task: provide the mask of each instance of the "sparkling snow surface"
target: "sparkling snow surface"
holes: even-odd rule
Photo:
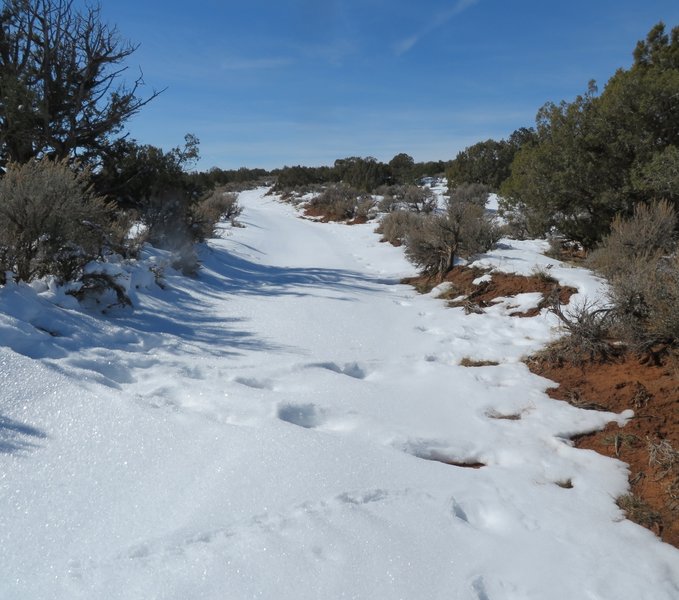
[[[567,438],[631,416],[580,410],[546,396],[550,382],[530,373],[520,359],[556,336],[556,321],[547,313],[527,319],[509,317],[513,305],[535,305],[533,294],[499,303],[480,316],[449,308],[433,294],[421,296],[397,280],[414,272],[399,249],[380,243],[373,227],[312,223],[258,189],[241,195],[243,229],[233,229],[202,250],[203,269],[196,280],[168,273],[162,290],[140,265],[109,265],[109,274],[123,273],[136,306],[105,315],[87,311],[53,285],[7,285],[0,289],[0,600],[139,599],[240,599],[667,600],[679,599],[679,552],[624,518],[614,499],[628,489],[625,464],[571,446]],[[505,241],[478,263],[523,274],[551,263],[550,274],[594,299],[603,292],[600,280],[541,255],[543,243]],[[462,367],[464,359],[495,361],[497,366]],[[442,462],[486,464],[475,470]],[[145,261],[160,260],[162,254],[149,250]]]

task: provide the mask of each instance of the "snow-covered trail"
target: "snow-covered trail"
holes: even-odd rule
[[[257,190],[241,194],[244,227],[210,243],[202,255],[204,268],[197,280],[168,275],[168,288],[137,291],[135,310],[104,319],[75,308],[54,308],[48,289],[39,294],[24,285],[0,289],[0,599],[371,598],[389,599],[530,600],[675,600],[679,595],[679,553],[623,518],[613,499],[626,490],[625,465],[570,446],[565,437],[597,427],[613,417],[551,401],[544,392],[548,382],[531,374],[519,359],[551,339],[553,323],[547,314],[531,319],[509,318],[508,303],[501,303],[481,315],[466,315],[396,282],[411,271],[400,250],[378,242],[372,226],[323,225],[300,218],[294,210]],[[539,243],[506,243],[482,260],[503,269],[528,271],[548,259],[538,254]],[[599,284],[587,272],[555,265],[551,274],[592,294]],[[462,367],[464,357],[498,362],[496,366]],[[476,470],[439,461],[486,464]],[[528,295],[511,303],[536,301]]]

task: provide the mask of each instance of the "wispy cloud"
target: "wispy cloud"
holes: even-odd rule
[[[291,58],[282,57],[278,58],[230,58],[222,60],[220,65],[223,70],[259,70],[274,69],[289,66],[294,62]]]
[[[479,2],[481,0],[457,0],[454,6],[433,16],[427,24],[418,31],[397,43],[394,47],[394,51],[397,56],[403,55],[409,51],[424,37],[445,24],[453,18]]]

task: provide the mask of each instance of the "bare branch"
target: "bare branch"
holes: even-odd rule
[[[110,134],[119,132],[126,120],[161,93],[154,90],[146,99],[136,96],[143,83],[141,75],[129,86],[122,83],[122,76],[128,67],[123,63],[139,47],[121,39],[117,29],[102,23],[100,6],[88,7],[79,13],[73,0],[6,0],[0,16],[0,87],[3,97],[0,106],[0,162],[11,160],[23,162],[35,156],[50,155],[58,158],[79,154],[87,158],[94,157],[109,143]]]

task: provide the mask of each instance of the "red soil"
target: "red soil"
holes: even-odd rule
[[[518,294],[532,292],[539,292],[543,294],[543,299],[536,308],[529,311],[512,313],[512,316],[523,317],[529,317],[537,315],[541,309],[549,305],[556,294],[561,304],[567,304],[573,294],[578,291],[574,288],[560,285],[553,278],[536,275],[524,276],[515,274],[492,272],[490,280],[476,284],[472,282],[488,272],[481,269],[457,266],[440,281],[422,276],[404,279],[403,283],[409,283],[421,290],[429,290],[439,283],[446,282],[452,283],[451,288],[440,297],[449,299],[465,296],[465,300],[452,302],[450,306],[463,306],[469,309],[471,305],[479,310],[491,305],[495,299],[502,297],[512,297]]]
[[[576,446],[595,450],[602,454],[618,458],[630,465],[630,497],[621,502],[629,517],[652,530],[666,542],[679,548],[679,453],[673,456],[672,449],[679,449],[679,360],[675,357],[667,358],[662,365],[642,364],[636,356],[628,354],[609,363],[589,362],[582,365],[565,364],[557,365],[537,360],[528,361],[531,370],[558,383],[559,387],[549,391],[550,396],[579,406],[604,409],[615,412],[631,409],[636,413],[623,429],[612,423],[602,431],[576,438]]]
[[[574,363],[566,360],[554,365],[543,356],[531,357],[526,362],[532,371],[558,383],[559,387],[549,391],[550,396],[583,408],[616,412],[632,409],[635,414],[623,429],[612,423],[602,431],[576,438],[576,446],[595,450],[605,455],[617,458],[629,464],[630,494],[618,500],[629,518],[651,529],[667,543],[679,548],[679,355],[673,354],[664,357],[660,364],[640,361],[638,357],[629,353],[604,362],[591,361]],[[474,286],[473,281],[485,273],[481,270],[457,266],[445,279],[454,285],[444,296],[452,299],[465,294],[466,300],[453,304],[471,310],[482,310],[498,297],[508,297],[527,292],[542,292],[541,308],[549,305],[557,294],[561,304],[567,304],[575,289],[560,286],[545,276],[526,277],[512,274],[492,273],[490,281]],[[421,277],[404,280],[422,291],[428,291],[440,282]],[[521,317],[535,316],[539,309],[517,315]]]

